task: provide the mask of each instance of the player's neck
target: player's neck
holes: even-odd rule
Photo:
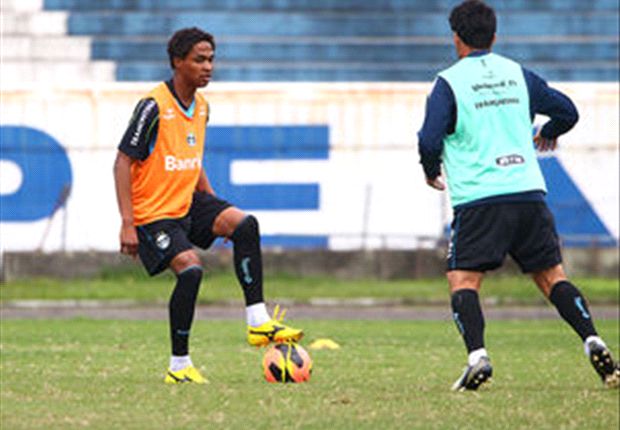
[[[496,36],[494,35],[492,40],[488,48],[475,48],[466,44],[456,33],[453,36],[453,40],[457,55],[459,59],[465,58],[474,52],[483,51],[488,51],[490,52],[496,40]]]
[[[463,43],[457,45],[457,54],[459,59],[465,58],[466,57],[473,52],[477,50]]]
[[[192,104],[196,90],[196,87],[192,86],[185,82],[182,78],[175,74],[172,79],[173,88],[180,102],[186,107],[190,106]]]

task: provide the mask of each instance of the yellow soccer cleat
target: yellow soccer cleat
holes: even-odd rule
[[[178,371],[174,372],[169,369],[168,370],[164,380],[165,383],[170,384],[192,383],[201,384],[206,384],[207,381],[194,366],[188,366]]]
[[[279,305],[276,305],[273,316],[271,320],[257,327],[248,326],[248,335],[247,339],[249,344],[253,346],[265,346],[272,342],[278,343],[293,342],[298,342],[303,336],[303,332],[302,330],[286,326],[282,321],[286,312],[284,309],[278,317]]]

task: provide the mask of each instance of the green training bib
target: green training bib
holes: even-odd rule
[[[456,99],[457,117],[455,132],[444,139],[443,162],[453,207],[487,197],[536,190],[546,191],[545,182],[540,169],[532,139],[532,125],[530,117],[529,96],[522,68],[518,63],[496,54],[490,53],[485,55],[465,58],[438,74],[450,85]]]

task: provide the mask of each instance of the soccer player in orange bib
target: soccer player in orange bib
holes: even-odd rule
[[[209,118],[209,104],[196,90],[206,86],[211,79],[214,65],[215,41],[212,35],[195,27],[178,30],[168,42],[168,54],[173,73],[172,79],[159,84],[139,102],[119,146],[114,166],[117,199],[122,220],[120,235],[121,253],[138,256],[151,277],[169,268],[175,273],[177,281],[169,301],[169,316],[172,351],[169,368],[164,380],[168,383],[206,383],[205,379],[194,366],[190,358],[188,342],[198,293],[203,273],[201,262],[193,246],[207,249],[218,236],[230,239],[233,245],[235,271],[245,297],[249,344],[259,346],[275,342],[297,341],[303,336],[303,331],[284,325],[276,314],[272,319],[267,312],[263,297],[262,268],[259,227],[257,219],[216,196],[202,164],[206,126]]]

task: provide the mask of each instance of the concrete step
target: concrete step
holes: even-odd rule
[[[103,62],[53,61],[3,61],[0,67],[3,86],[14,84],[18,84],[38,82],[46,84],[65,84],[75,82],[106,82],[115,81],[115,71],[116,67],[113,62]]]
[[[43,6],[44,0],[1,0],[0,7],[3,15],[6,12],[28,12],[43,11]]]
[[[0,15],[0,26],[3,36],[12,35],[63,35],[67,34],[68,13],[64,12],[5,12],[4,9]]]
[[[89,61],[91,58],[91,41],[89,37],[48,36],[44,37],[39,36],[35,37],[25,36],[21,35],[17,36],[8,35],[3,37],[0,43],[0,47],[3,61],[22,60],[62,60]]]

